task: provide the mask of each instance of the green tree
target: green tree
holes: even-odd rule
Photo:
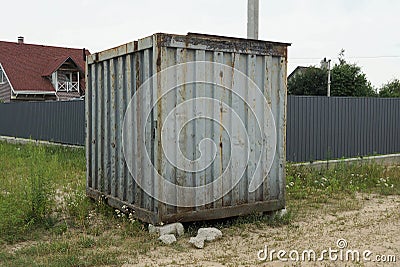
[[[343,60],[340,60],[340,63],[335,65],[332,70],[332,74],[331,95],[336,96],[346,96],[363,97],[361,96],[371,97],[376,96],[376,93],[370,82],[367,79],[366,75],[362,72],[360,67],[355,64],[350,64]]]
[[[379,92],[379,96],[382,97],[400,97],[400,80],[396,79],[395,79],[391,81],[382,86],[382,87]]]
[[[289,94],[298,95],[326,95],[327,91],[327,71],[314,66],[306,68],[302,73],[296,75],[288,81],[288,90]]]
[[[331,96],[353,96],[357,97],[364,96],[376,96],[376,93],[370,82],[368,81],[366,76],[362,71],[360,67],[355,64],[347,63],[344,57],[344,50],[342,50],[339,55],[339,63],[334,65],[331,71]],[[327,90],[328,70],[313,66],[308,68],[301,73],[291,78],[288,82],[288,88],[289,94],[298,95],[327,95]]]

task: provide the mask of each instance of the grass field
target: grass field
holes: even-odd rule
[[[238,258],[241,262],[233,264],[232,261],[235,257],[229,254],[228,243],[237,238],[244,240],[278,240],[282,239],[281,232],[299,231],[310,218],[316,214],[325,214],[338,218],[338,225],[333,227],[340,227],[340,223],[347,220],[346,214],[361,210],[372,203],[379,206],[380,201],[393,200],[398,206],[400,191],[400,167],[385,168],[377,165],[340,165],[330,170],[313,170],[306,167],[287,166],[287,195],[288,213],[283,217],[271,217],[255,214],[250,216],[214,222],[187,224],[188,232],[183,239],[169,248],[158,243],[157,236],[148,234],[146,225],[118,213],[100,202],[91,201],[85,197],[85,149],[48,146],[24,145],[13,145],[0,142],[0,266],[119,266],[123,264],[162,265],[179,265],[181,260],[191,260],[182,265],[202,266],[207,265],[252,266],[255,262],[242,257]],[[206,225],[213,225],[223,230],[225,236],[221,246],[217,244],[214,248],[222,250],[220,254],[201,255],[187,244],[187,240],[197,228]],[[400,218],[395,213],[387,218],[399,222]],[[203,262],[200,257],[213,257]],[[292,243],[298,242],[294,235]],[[276,236],[267,234],[276,232]]]

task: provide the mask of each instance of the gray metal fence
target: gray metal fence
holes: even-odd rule
[[[15,137],[49,141],[66,144],[79,145],[84,145],[85,141],[85,108],[84,101],[56,101],[52,102],[17,102],[0,104],[0,135]]]
[[[288,96],[287,129],[287,160],[293,162],[301,162],[348,157],[364,156],[378,154],[400,153],[400,99],[386,98],[361,98]],[[51,141],[68,144],[85,145],[84,101],[70,101],[68,102],[27,102],[0,104],[0,135]]]
[[[321,97],[289,96],[288,101],[287,126],[287,161],[302,162],[318,160],[355,157],[379,154],[400,153],[400,98],[379,98]]]

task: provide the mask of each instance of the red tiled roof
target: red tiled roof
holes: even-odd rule
[[[44,71],[42,74],[43,77],[50,76],[52,75],[52,73],[59,69],[65,62],[69,60],[69,59],[73,61],[78,68],[81,73],[84,74],[83,70],[79,67],[77,63],[75,63],[73,59],[72,60],[69,56],[65,57],[66,56],[58,58],[57,58],[51,62],[49,64],[44,70]]]
[[[49,79],[42,76],[45,74],[51,75],[50,69],[56,70],[60,65],[70,58],[76,63],[81,70],[85,70],[85,63],[83,59],[83,49],[77,49],[27,44],[21,44],[10,42],[6,42],[0,41],[0,62],[12,85],[15,91],[39,91],[43,92],[48,91],[55,91]],[[91,53],[86,50],[87,55]]]

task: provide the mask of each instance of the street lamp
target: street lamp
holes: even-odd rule
[[[328,83],[327,96],[330,97],[331,95],[331,60],[328,60]]]

